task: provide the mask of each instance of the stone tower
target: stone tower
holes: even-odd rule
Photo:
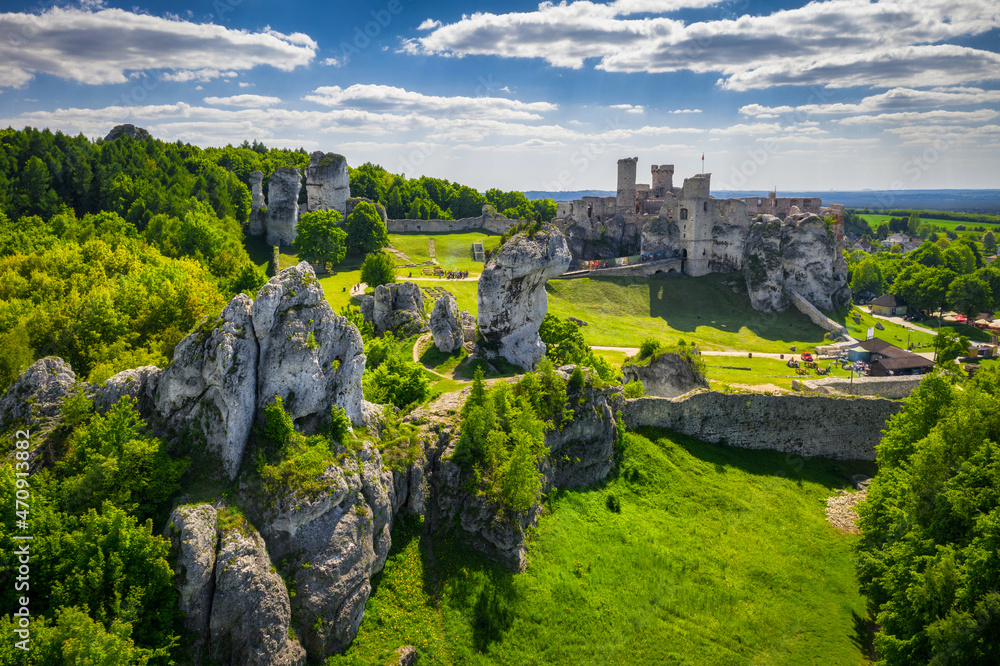
[[[636,192],[636,173],[638,157],[631,158],[622,158],[618,160],[618,183],[616,207],[618,213],[623,214],[635,214]]]
[[[673,191],[672,183],[672,179],[674,172],[674,165],[651,165],[651,197],[661,199]]]

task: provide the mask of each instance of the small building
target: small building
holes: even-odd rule
[[[884,316],[901,316],[906,314],[907,310],[907,304],[900,298],[892,294],[886,294],[870,302],[871,312],[874,314]]]
[[[849,349],[847,353],[847,357],[850,362],[862,361],[867,363],[870,359],[870,351],[859,345]]]
[[[934,368],[934,363],[930,360],[912,352],[899,348],[886,341],[873,338],[858,344],[863,348],[870,352],[869,376],[892,376],[925,374]]]
[[[895,245],[903,246],[914,241],[908,235],[901,233],[895,233],[880,242],[880,244],[884,249],[888,249]]]

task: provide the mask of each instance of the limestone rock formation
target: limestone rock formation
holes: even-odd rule
[[[266,228],[267,234],[267,242],[271,245],[292,244],[296,237],[296,230],[299,214],[299,206],[298,202],[301,183],[301,174],[298,168],[290,167],[278,167],[269,179]]]
[[[37,361],[21,374],[0,398],[0,433],[16,425],[35,426],[46,420],[58,416],[62,403],[69,394],[76,381],[76,375],[68,364],[59,357],[46,357]]]
[[[192,648],[192,661],[197,664],[204,660],[209,637],[209,622],[215,583],[214,579],[218,541],[216,508],[208,504],[178,506],[171,513],[164,536],[171,540],[172,552],[177,553],[173,568],[176,574],[175,583],[178,593],[178,605],[184,616],[184,628],[197,637]]]
[[[224,309],[219,319],[205,324],[181,341],[175,349],[173,363],[161,376],[155,399],[156,410],[164,416],[169,429],[175,431],[188,430],[203,440],[206,447],[220,458],[225,474],[230,478],[236,477],[254,418],[257,394],[256,387],[258,375],[258,343],[251,318],[251,301],[246,295],[238,294]]]
[[[451,353],[461,348],[465,341],[465,333],[459,318],[459,309],[455,298],[449,293],[439,298],[435,304],[430,317],[430,329],[433,335],[435,345],[440,352]]]
[[[680,353],[664,353],[657,356],[646,365],[634,364],[623,364],[622,369],[625,381],[641,381],[646,395],[671,398],[683,395],[693,390],[701,388],[708,389],[709,385],[707,380],[690,359]]]
[[[851,297],[847,282],[847,265],[833,232],[827,223],[817,215],[809,213],[786,216],[782,228],[784,280],[783,285],[786,292],[795,291],[815,306],[827,312],[848,305]]]
[[[297,639],[290,637],[291,609],[288,592],[280,575],[275,571],[262,538],[252,526],[242,523],[220,529],[219,550],[215,565],[215,587],[210,612],[211,658],[224,663],[252,666],[289,666],[305,663],[305,652]]]
[[[271,557],[286,563],[289,578],[294,581],[296,594],[292,601],[296,619],[296,630],[311,658],[318,660],[327,654],[343,650],[354,637],[363,617],[365,604],[371,592],[370,577],[382,570],[390,545],[390,534],[394,512],[407,503],[406,489],[397,490],[395,473],[384,466],[377,447],[366,441],[359,452],[348,455],[341,465],[330,465],[317,480],[319,485],[309,492],[296,488],[261,489],[253,485],[242,488],[244,500],[266,540]]]
[[[337,210],[346,219],[346,203],[350,195],[350,183],[346,158],[342,155],[317,151],[310,154],[310,163],[306,170],[307,206],[308,211],[327,210]]]
[[[757,311],[766,312],[783,310],[787,307],[783,290],[781,239],[782,232],[780,219],[769,215],[764,215],[759,217],[750,230],[744,253],[743,270],[752,307]]]
[[[138,412],[148,420],[154,413],[156,394],[163,371],[155,366],[144,366],[123,371],[109,378],[104,384],[97,388],[93,398],[95,408],[101,412],[106,411],[119,402],[122,397],[128,396],[136,399]]]
[[[266,224],[266,214],[267,210],[263,193],[262,182],[264,175],[261,171],[253,171],[250,175],[251,197],[251,210],[248,222],[248,233],[251,235],[260,235],[264,233]]]
[[[132,124],[122,124],[114,127],[106,136],[103,140],[109,142],[117,139],[122,136],[128,136],[135,140],[143,140],[151,137],[150,133],[145,129],[137,127]]]
[[[788,308],[788,292],[797,292],[816,307],[828,311],[846,305],[851,297],[846,282],[847,267],[833,232],[823,220],[810,212],[785,218],[784,222],[771,215],[759,215],[749,230],[744,252],[743,268],[752,305],[758,311],[772,311]]]
[[[497,254],[489,260],[481,275],[478,286],[478,328],[485,341],[480,350],[489,358],[502,357],[511,363],[526,369],[534,367],[545,354],[545,346],[537,332],[547,311],[545,284],[550,278],[562,274],[570,266],[571,256],[564,234],[547,224],[533,237],[524,232],[517,234],[501,247]]]
[[[595,390],[589,381],[580,392],[569,396],[574,412],[573,420],[561,429],[548,431],[545,442],[550,451],[548,459],[543,462],[542,470],[546,478],[544,490],[548,492],[552,488],[571,488],[592,485],[606,478],[614,466],[614,446],[617,435],[614,413],[609,402],[612,396],[621,392],[618,386]],[[565,379],[576,366],[565,366],[558,369]]]
[[[380,334],[391,331],[407,336],[426,331],[427,327],[424,312],[424,297],[419,287],[413,282],[402,282],[377,286],[373,295],[361,298],[360,309],[366,320],[372,322],[376,332]]]
[[[309,430],[328,420],[332,405],[341,406],[356,426],[364,422],[361,381],[366,362],[363,341],[359,332],[347,319],[336,314],[325,298],[311,266],[305,261],[297,266],[284,270],[262,287],[252,307],[252,329],[259,344],[259,365],[256,377],[256,404],[260,407],[267,406],[277,394],[299,427]]]

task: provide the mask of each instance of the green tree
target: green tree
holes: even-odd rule
[[[866,291],[878,296],[885,294],[885,282],[878,261],[872,257],[868,257],[855,267],[853,271],[850,283],[850,288],[852,293],[859,294]]]
[[[936,356],[936,362],[941,365],[945,365],[966,354],[969,346],[969,341],[967,337],[959,335],[951,327],[941,327],[936,335],[934,339],[934,344]]]
[[[987,253],[992,254],[996,253],[997,249],[997,244],[996,237],[992,230],[990,230],[983,235],[982,242],[983,248]]]
[[[370,287],[375,287],[386,284],[392,283],[396,281],[394,260],[390,254],[383,252],[372,252],[365,257],[361,267],[361,280]]]
[[[919,214],[916,212],[912,212],[910,215],[906,225],[908,233],[912,236],[916,236],[921,223]]]
[[[360,201],[348,216],[346,221],[347,235],[346,243],[348,253],[360,255],[374,252],[389,245],[388,233],[386,225],[374,204],[366,201]]]
[[[878,470],[858,511],[862,535],[857,547],[856,564],[860,585],[879,630],[874,640],[880,664],[895,666],[914,664],[985,664],[995,662],[1000,618],[1000,550],[996,544],[1000,530],[1000,422],[995,406],[1000,398],[1000,375],[992,368],[982,370],[959,391],[945,377],[928,376],[906,401],[903,410],[891,419],[878,448]]]
[[[912,307],[920,311],[929,312],[943,307],[947,302],[948,289],[956,276],[953,272],[945,268],[932,268],[919,264],[911,264],[900,272],[893,285],[893,292],[904,300]]]
[[[943,253],[943,259],[946,266],[951,270],[960,275],[965,275],[971,273],[976,270],[976,261],[975,256],[971,249],[963,243],[952,243]]]
[[[942,266],[944,265],[943,251],[940,247],[928,239],[909,255],[911,259],[925,266],[931,267]]]
[[[951,307],[966,316],[970,324],[984,311],[992,304],[992,297],[989,284],[982,278],[975,275],[959,275],[951,284],[948,291],[947,298]]]
[[[297,225],[297,234],[293,245],[300,258],[310,262],[319,264],[325,268],[326,264],[339,264],[346,255],[346,244],[347,234],[339,225],[341,214],[335,210],[325,210],[308,212],[302,214]]]

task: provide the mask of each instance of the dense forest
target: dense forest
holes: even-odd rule
[[[259,169],[267,178],[279,166],[307,167],[310,157],[304,150],[270,149],[258,142],[208,149],[123,134],[108,142],[29,128],[0,132],[0,390],[35,359],[48,355],[62,356],[86,380],[97,383],[123,369],[148,364],[164,366],[178,343],[203,316],[216,313],[234,292],[254,293],[265,281],[264,272],[249,258],[243,238],[251,204],[249,176]],[[407,179],[370,163],[350,170],[352,194],[383,203],[392,217],[452,219],[480,215],[486,203],[512,217],[551,219],[556,211],[552,200],[528,201],[522,193],[491,189],[484,195],[467,186],[427,177]]]

